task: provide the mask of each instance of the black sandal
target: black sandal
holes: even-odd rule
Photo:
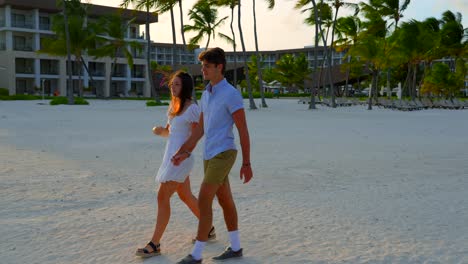
[[[144,248],[140,248],[136,251],[135,255],[141,257],[146,258],[160,255],[161,254],[160,249],[160,244],[155,245],[151,240],[147,245],[148,247],[148,245],[154,250],[151,252],[149,252],[148,249]]]

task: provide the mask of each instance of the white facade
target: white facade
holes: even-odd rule
[[[41,49],[41,40],[46,37],[50,37],[55,34],[51,30],[51,20],[54,13],[43,11],[37,8],[25,9],[26,8],[16,9],[11,5],[0,7],[0,88],[8,88],[10,95],[19,94],[36,94],[44,88],[45,93],[66,95],[67,80],[68,76],[65,57],[56,57],[36,52]],[[89,75],[84,66],[82,70],[76,67],[75,59],[72,55],[73,67],[73,86],[75,93],[79,90],[79,79],[82,79],[85,95],[90,95],[115,96],[120,94],[150,96],[151,92],[147,74],[144,48],[142,53],[138,54],[134,51],[134,67],[130,68],[126,59],[122,56],[117,59],[117,68],[112,79],[112,85],[108,84],[112,62],[110,58],[95,59],[88,56],[83,56],[90,73]],[[131,25],[127,34],[128,40],[139,41],[145,48],[146,41],[140,37],[140,24]]]

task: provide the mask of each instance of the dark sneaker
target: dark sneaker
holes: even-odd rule
[[[176,263],[179,264],[193,264],[202,263],[202,259],[198,260],[195,260],[192,255],[189,254],[189,255],[185,257],[185,258],[178,262]]]
[[[242,248],[237,251],[234,251],[230,248],[232,247],[228,247],[223,253],[218,256],[211,258],[214,260],[226,260],[226,259],[242,257],[243,255],[243,250]]]
[[[208,235],[208,240],[206,241],[212,241],[216,239],[216,236],[215,229],[216,228],[212,227]],[[196,237],[194,238],[192,238],[192,243],[194,244],[196,241],[197,240]]]

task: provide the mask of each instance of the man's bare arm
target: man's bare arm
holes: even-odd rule
[[[244,109],[240,109],[232,114],[233,119],[238,131],[242,152],[242,156],[243,160],[240,172],[240,179],[244,181],[244,183],[248,183],[253,176],[250,159],[250,141]]]

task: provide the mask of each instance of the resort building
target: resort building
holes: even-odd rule
[[[66,94],[68,76],[66,62],[66,57],[59,57],[37,52],[41,49],[42,39],[56,35],[51,29],[52,23],[52,16],[62,12],[62,9],[56,6],[56,0],[0,0],[0,87],[8,88],[10,95],[17,94],[29,94],[42,93],[42,89],[48,94]],[[146,58],[147,42],[144,38],[144,32],[139,28],[143,28],[146,21],[146,13],[127,10],[123,12],[117,8],[89,4],[87,21],[92,21],[105,14],[119,13],[127,21],[133,20],[126,35],[127,40],[140,42],[143,51],[131,50],[134,61],[133,69],[129,66],[123,53],[118,55],[117,62],[112,78],[112,85],[108,85],[112,64],[111,58],[96,59],[91,56],[82,56],[86,64],[81,70],[77,67],[74,56],[72,56],[72,83],[73,89],[77,94],[80,78],[84,89],[84,94],[89,96],[96,95],[107,97],[121,94],[151,96],[149,80],[147,73],[147,62]],[[172,44],[151,43],[151,59],[161,65],[182,64],[192,64],[196,62],[193,52],[185,49],[183,45],[176,45],[175,57],[173,60]],[[157,22],[157,16],[151,16],[151,23]]]
[[[51,29],[52,23],[52,16],[63,11],[56,4],[56,0],[0,0],[0,87],[8,87],[10,94],[33,94],[44,88],[46,93],[66,95],[67,77],[66,57],[59,57],[36,52],[41,49],[42,39],[56,35]],[[73,88],[76,93],[79,86],[79,79],[82,78],[85,93],[95,93],[102,90],[102,96],[110,96],[120,93],[138,93],[150,96],[149,80],[147,74],[144,52],[146,43],[140,31],[140,25],[145,24],[146,14],[142,12],[135,12],[126,10],[120,15],[127,21],[133,19],[126,35],[127,39],[140,42],[144,48],[142,52],[132,51],[134,59],[134,67],[130,68],[125,58],[121,55],[117,60],[116,70],[112,77],[112,86],[107,83],[110,76],[112,63],[110,58],[95,59],[89,56],[82,56],[90,73],[83,69],[78,68],[72,55],[72,62]],[[91,21],[103,15],[120,12],[118,8],[94,5],[89,5],[87,21]],[[157,16],[151,16],[151,23],[157,22]]]
[[[259,51],[262,57],[264,68],[274,68],[276,63],[282,56],[286,54],[290,54],[294,56],[298,56],[304,54],[306,58],[311,69],[314,67],[314,53],[317,49],[317,58],[319,67],[328,67],[328,61],[326,60],[325,47],[319,47],[307,46],[301,49],[287,49],[283,50],[263,51]],[[228,63],[233,63],[235,58],[237,62],[243,62],[242,51],[237,51],[236,53],[232,52],[226,52],[226,59]],[[337,52],[333,49],[332,56],[332,64],[333,66],[342,64],[346,52]],[[246,54],[247,60],[250,60],[251,56],[255,55],[255,51],[247,51]]]

